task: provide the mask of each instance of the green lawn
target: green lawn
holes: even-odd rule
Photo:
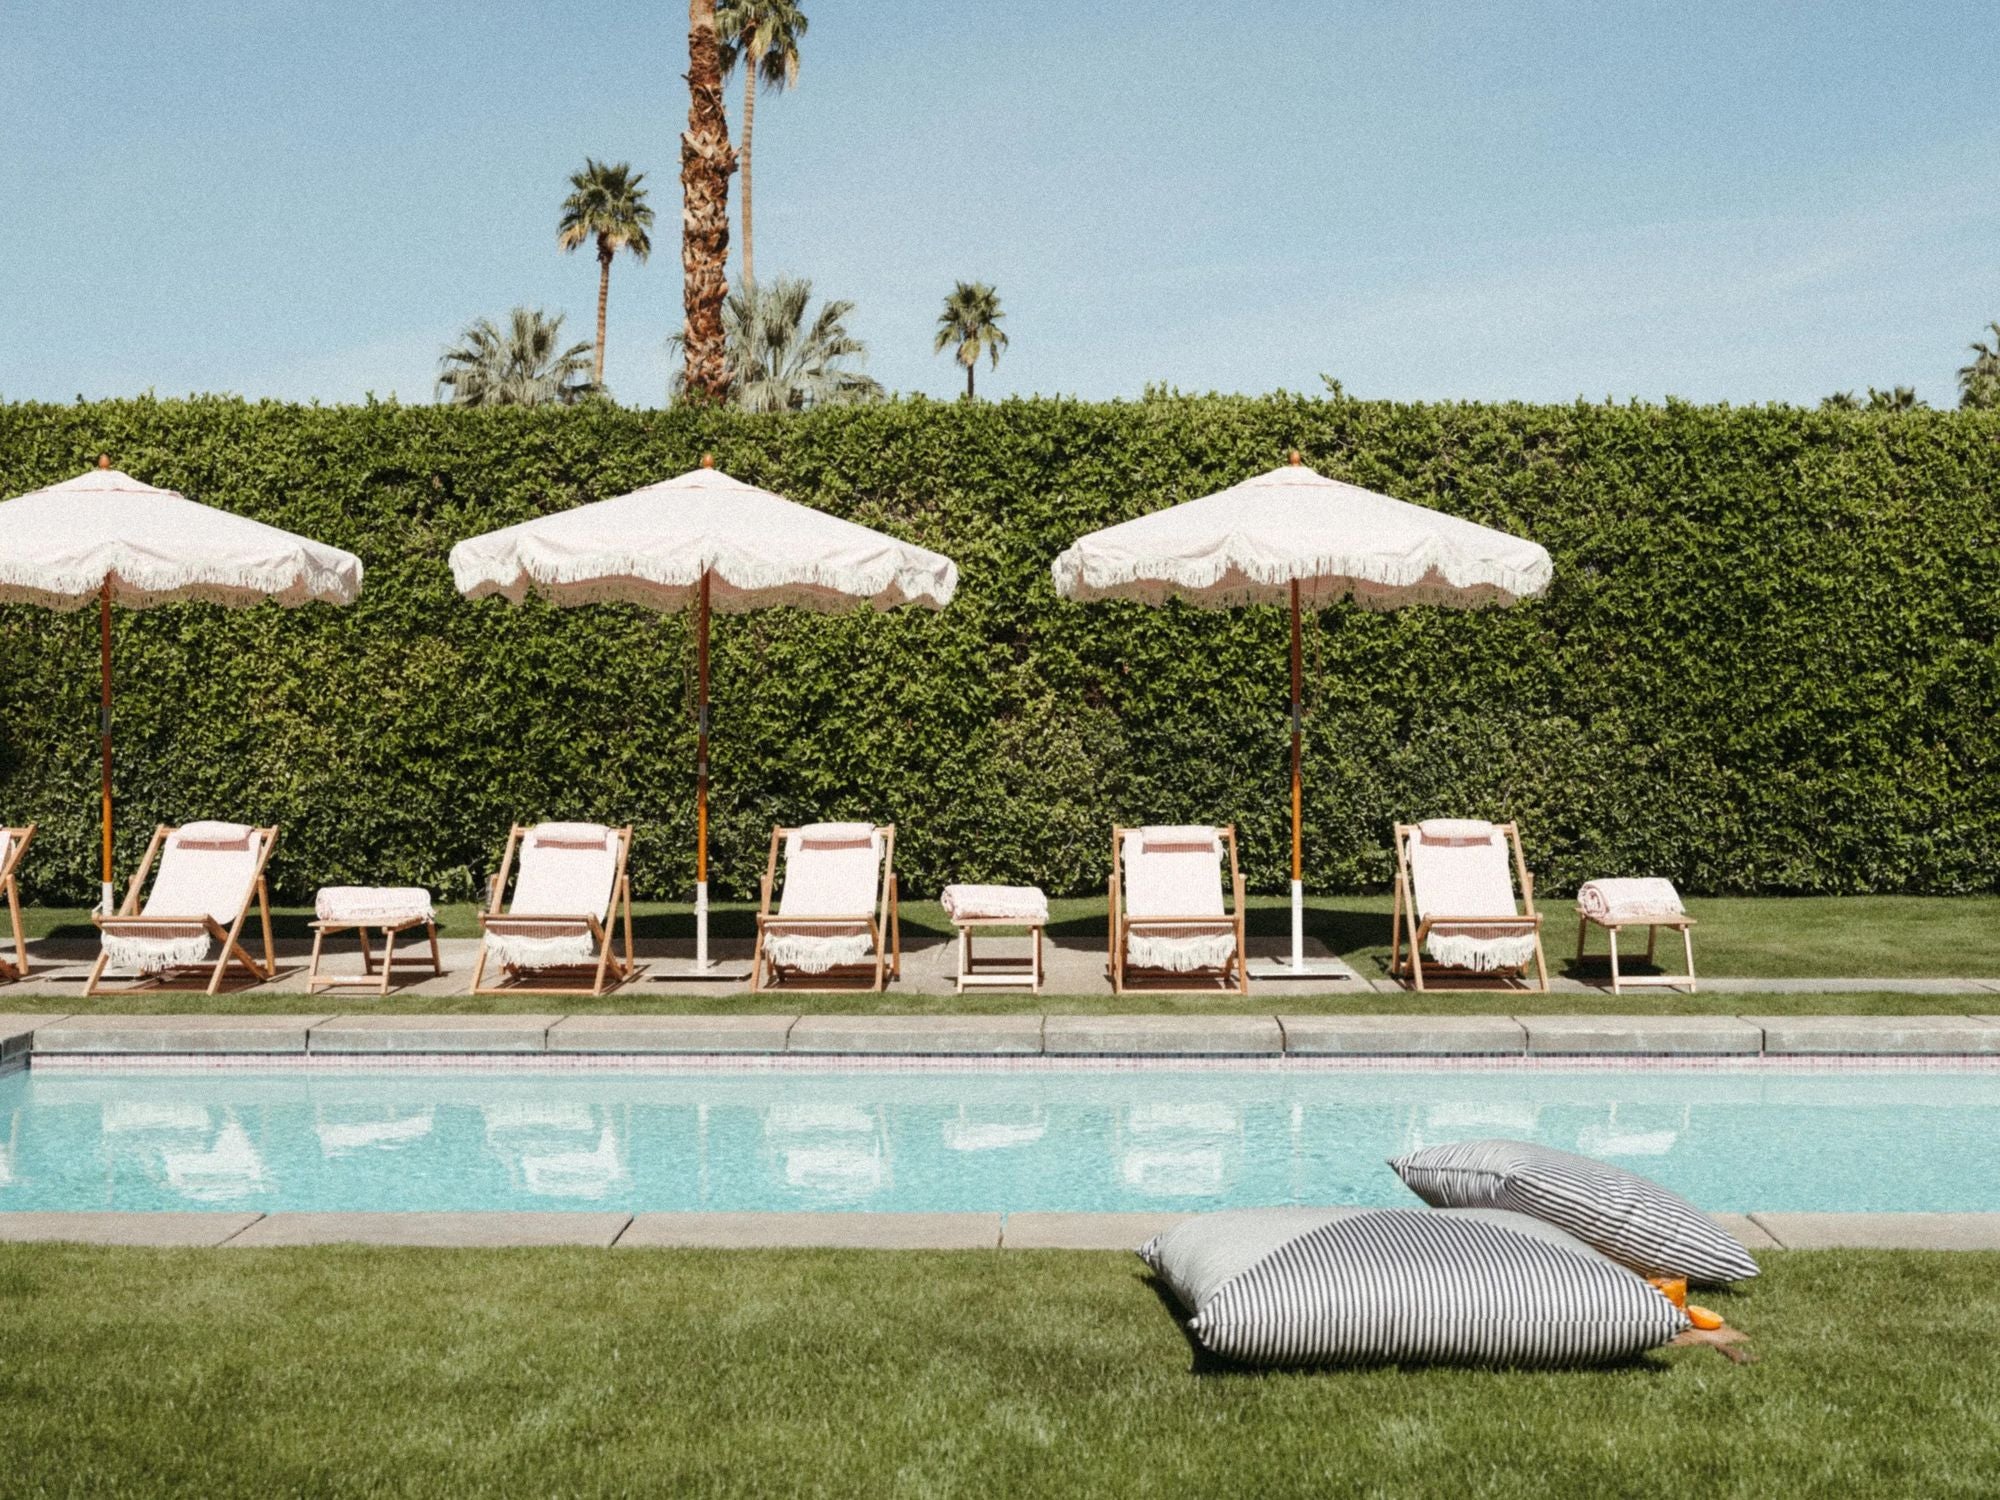
[[[171,1252],[0,1245],[0,1467],[9,1494],[728,1495],[1318,1496],[1338,1493],[1538,1497],[1992,1495],[2000,1455],[2000,1254],[1772,1253],[1752,1290],[1706,1298],[1751,1335],[1759,1362],[1739,1367],[1707,1349],[1674,1350],[1613,1371],[1545,1374],[1388,1370],[1261,1375],[1202,1366],[1135,1258],[1113,1254],[312,1250]]]

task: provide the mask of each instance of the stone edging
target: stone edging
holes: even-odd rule
[[[2000,1056],[2000,1015],[1841,1016],[1539,1015],[940,1015],[936,1016],[741,1014],[708,1015],[384,1014],[226,1015],[0,1014],[0,1061],[25,1054],[94,1056],[364,1054],[669,1054],[833,1056],[1262,1057],[1622,1057]]]
[[[341,1244],[447,1248],[549,1247],[774,1249],[817,1248],[928,1250],[1061,1250],[1127,1251],[1188,1215],[1169,1213],[768,1213],[472,1212],[440,1213],[21,1212],[0,1214],[0,1242],[67,1242],[105,1245],[256,1248]],[[1753,1252],[1822,1249],[2000,1251],[2000,1213],[1766,1213],[1714,1216]]]

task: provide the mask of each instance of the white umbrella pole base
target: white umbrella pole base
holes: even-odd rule
[[[1350,965],[1338,958],[1308,958],[1295,965],[1288,957],[1252,959],[1246,967],[1251,980],[1277,981],[1306,980],[1346,981],[1359,982],[1361,977]]]
[[[1308,958],[1304,950],[1303,883],[1295,880],[1291,885],[1291,940],[1289,957],[1252,960],[1245,966],[1252,980],[1339,980],[1359,981],[1360,976],[1343,960],[1332,956]]]
[[[105,915],[113,915],[116,910],[116,903],[114,883],[110,881],[103,881],[101,885],[101,897],[98,909],[99,913]]]
[[[653,978],[674,982],[696,980],[722,982],[739,982],[749,978],[750,968],[719,964],[709,955],[708,922],[709,909],[707,883],[697,884],[695,904],[696,934],[696,954],[691,962],[653,967]]]

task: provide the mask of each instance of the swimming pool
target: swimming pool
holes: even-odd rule
[[[1060,1211],[1173,1210],[1274,1203],[1411,1203],[1384,1158],[1428,1143],[1494,1136],[1530,1139],[1625,1165],[1671,1186],[1711,1211],[2000,1211],[2000,1071],[1924,1069],[1421,1067],[998,1067],[860,1068],[829,1065],[776,1068],[405,1067],[35,1068],[0,1076],[0,1210],[689,1210]]]

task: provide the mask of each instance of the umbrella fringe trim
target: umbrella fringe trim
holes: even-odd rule
[[[450,561],[455,584],[461,594],[475,598],[497,593],[517,604],[531,592],[561,588],[567,597],[554,602],[569,604],[628,600],[627,579],[657,588],[695,591],[705,570],[729,588],[747,593],[780,592],[789,589],[818,589],[844,596],[838,599],[805,598],[784,601],[805,608],[840,609],[865,600],[890,605],[907,603],[940,608],[956,593],[956,568],[947,560],[937,568],[898,567],[826,569],[768,566],[738,561],[700,566],[662,565],[660,559],[639,554],[597,555],[576,562],[554,563],[543,560],[495,564],[484,559]],[[728,613],[734,602],[725,597],[711,600],[711,608]]]
[[[1356,563],[1355,558],[1315,558],[1282,565],[1247,563],[1235,557],[1109,561],[1079,557],[1073,548],[1058,557],[1050,568],[1057,591],[1067,597],[1089,599],[1135,584],[1158,583],[1192,591],[1212,590],[1233,572],[1242,576],[1245,589],[1286,586],[1295,580],[1309,586],[1322,577],[1343,579],[1356,603],[1371,605],[1367,587],[1418,591],[1418,602],[1449,602],[1469,596],[1475,601],[1498,603],[1497,595],[1531,596],[1546,586],[1552,573],[1548,567],[1524,569],[1495,565],[1482,566],[1482,576],[1460,578],[1430,555],[1406,562]],[[1238,600],[1225,596],[1214,603],[1265,602],[1254,599]],[[1442,581],[1425,588],[1424,580],[1434,577]],[[1385,604],[1411,602],[1402,598]]]

